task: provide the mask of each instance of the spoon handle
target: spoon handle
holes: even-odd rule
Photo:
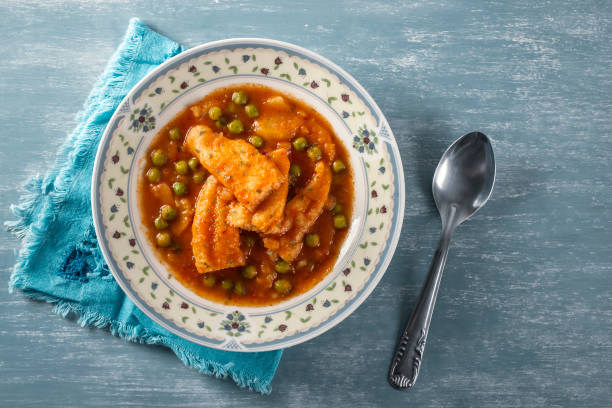
[[[416,381],[418,374],[434,307],[444,267],[446,262],[450,241],[450,234],[445,231],[441,237],[424,284],[415,307],[400,340],[391,363],[388,378],[391,385],[397,389],[407,389],[412,387]]]

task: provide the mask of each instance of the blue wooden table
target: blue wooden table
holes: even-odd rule
[[[141,1],[86,2],[57,0],[43,3],[9,0],[0,3],[0,124],[0,221],[11,218],[7,205],[18,200],[21,184],[32,175],[46,170],[63,138],[75,126],[75,115],[123,34],[129,18],[136,15],[159,31],[188,46],[228,37],[255,36],[289,41],[314,50],[342,66],[367,88],[386,114],[398,140],[406,173],[414,174],[407,186],[407,206],[401,240],[388,272],[367,301],[342,324],[313,340],[285,351],[270,396],[261,396],[185,368],[168,349],[131,344],[100,330],[84,328],[52,314],[51,306],[0,290],[0,406],[86,407],[95,406],[327,407],[422,406],[437,407],[482,406],[507,407],[603,407],[612,404],[612,34],[612,3],[608,1],[494,1],[412,2],[408,1],[300,2],[287,7],[282,1],[224,1],[184,0],[176,3]],[[391,390],[385,377],[397,335],[415,301],[436,244],[440,224],[429,190],[433,170],[446,145],[456,138],[476,128],[494,138],[499,174],[491,203],[457,231],[452,246],[417,387],[406,393]],[[4,230],[0,234],[0,282],[7,282],[19,243]]]

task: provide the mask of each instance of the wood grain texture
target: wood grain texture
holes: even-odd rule
[[[46,170],[63,138],[75,125],[74,117],[126,29],[129,18],[136,15],[163,33],[188,46],[228,37],[255,36],[284,40],[310,48],[342,66],[367,88],[386,114],[400,144],[407,184],[407,205],[401,241],[387,274],[367,301],[341,325],[313,340],[286,351],[273,384],[273,394],[266,397],[238,389],[230,382],[211,379],[184,367],[167,349],[130,344],[101,330],[83,328],[55,316],[48,305],[0,290],[0,406],[84,407],[89,406],[333,407],[416,406],[441,407],[605,407],[612,403],[612,211],[612,4],[608,1],[411,1],[302,2],[288,8],[279,0],[262,2],[185,0],[179,3],[116,0],[107,2],[65,1],[36,2],[5,0],[0,5],[0,124],[0,220],[10,219],[8,205],[18,200],[20,184],[33,174]],[[479,130],[494,138],[499,178],[490,204],[456,231],[416,387],[407,392],[394,391],[385,379],[396,338],[415,301],[437,241],[440,225],[429,191],[433,170],[442,152],[452,140],[471,130]],[[19,243],[3,230],[0,234],[0,282],[7,282]]]

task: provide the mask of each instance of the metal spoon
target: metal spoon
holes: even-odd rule
[[[479,132],[472,132],[456,140],[444,153],[434,173],[432,189],[434,199],[442,220],[442,231],[440,240],[415,308],[400,339],[391,363],[388,379],[393,388],[406,389],[413,386],[417,378],[436,298],[447,256],[452,234],[456,227],[471,216],[488,201],[494,185],[496,170],[494,156],[491,143],[487,136]]]

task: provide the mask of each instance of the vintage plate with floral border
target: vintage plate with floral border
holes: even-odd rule
[[[193,48],[165,62],[142,79],[124,99],[111,119],[101,140],[94,167],[92,187],[92,210],[99,243],[105,258],[117,282],[140,309],[162,326],[185,339],[207,346],[232,351],[266,351],[295,345],[321,334],[343,320],[365,300],[383,276],[398,242],[403,218],[405,193],[403,172],[398,148],[385,117],[368,93],[350,75],[328,60],[301,47],[273,40],[248,38],[217,41]],[[214,303],[198,297],[178,283],[155,258],[138,225],[140,219],[136,205],[135,178],[140,172],[146,147],[157,131],[184,107],[200,99],[212,89],[241,82],[256,82],[288,92],[312,105],[328,119],[350,153],[355,174],[357,214],[353,216],[349,233],[334,269],[322,282],[305,294],[271,307],[237,307]]]

